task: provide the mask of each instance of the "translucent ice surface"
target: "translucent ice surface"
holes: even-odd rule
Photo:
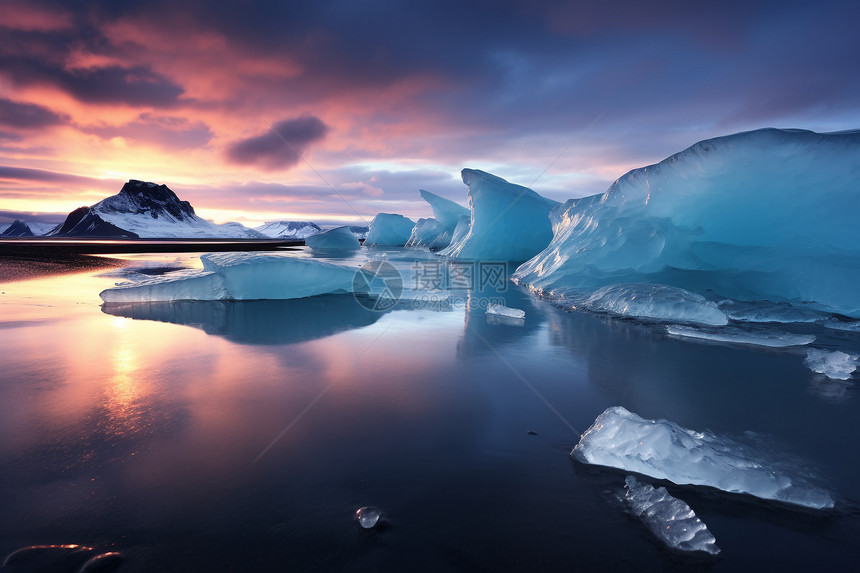
[[[679,288],[658,284],[634,283],[612,285],[598,289],[585,301],[584,306],[591,310],[607,312],[633,318],[711,325],[726,325],[728,320],[724,313],[712,302],[699,295]]]
[[[470,213],[469,209],[455,202],[425,190],[419,190],[421,197],[430,204],[434,214],[433,218],[452,231],[458,224],[460,217],[465,216],[469,217]]]
[[[606,409],[582,436],[570,454],[580,462],[616,468],[670,481],[677,484],[703,485],[734,493],[744,493],[758,497],[816,509],[832,508],[835,502],[829,492],[813,484],[799,461],[791,465],[766,450],[706,431],[698,432],[684,428],[670,421],[644,419],[620,406]]]
[[[358,239],[348,226],[341,226],[305,238],[305,245],[317,249],[357,249],[361,246]]]
[[[505,317],[515,319],[525,319],[525,311],[520,309],[506,307],[506,306],[498,304],[489,303],[486,310],[486,314]]]
[[[699,339],[703,340],[777,348],[808,345],[816,340],[815,334],[798,334],[772,330],[746,330],[730,327],[722,329],[701,329],[685,326],[671,325],[666,327],[668,334],[679,337]]]
[[[694,511],[683,501],[670,495],[664,487],[655,488],[647,483],[641,483],[633,476],[628,476],[625,481],[626,491],[625,499],[634,514],[642,520],[652,533],[671,549],[687,552],[704,552],[715,555],[720,552],[715,539],[706,526],[696,515]]]
[[[725,300],[717,303],[720,309],[732,320],[743,322],[765,323],[769,322],[780,323],[807,323],[819,321],[826,319],[827,315],[811,309],[785,303],[755,302],[742,302]]]
[[[450,228],[433,218],[422,218],[416,223],[406,244],[407,247],[416,247],[425,246],[431,249],[442,249],[450,244],[453,228]]]
[[[777,302],[805,302],[807,307],[860,318],[860,231],[854,207],[860,199],[860,131],[825,134],[799,130],[764,129],[703,141],[657,164],[633,170],[619,179],[603,194],[570,200],[551,213],[554,231],[552,244],[517,270],[513,279],[542,293],[561,288],[595,288],[613,283],[648,281],[676,286],[702,294],[707,290],[734,300],[769,300]]]
[[[352,292],[356,269],[312,259],[303,259],[285,255],[237,252],[208,254],[201,256],[204,270],[190,270],[171,273],[135,282],[122,283],[99,294],[105,302],[142,302],[196,300],[236,300],[291,299],[338,292]]]
[[[457,258],[496,261],[523,261],[537,254],[548,245],[553,236],[552,228],[548,216],[550,211],[559,204],[538,194],[529,188],[507,182],[503,179],[479,170],[465,169],[461,172],[463,181],[468,186],[471,211],[471,226],[468,233],[445,249],[442,254]]]
[[[839,351],[830,351],[814,348],[807,349],[807,356],[803,363],[814,372],[822,374],[831,379],[840,380],[849,380],[856,369],[858,364],[858,356]]]
[[[381,517],[381,511],[379,508],[370,506],[359,508],[356,513],[356,518],[360,526],[366,529],[370,529],[376,526]]]
[[[415,222],[405,216],[397,214],[379,213],[374,218],[370,224],[368,233],[364,244],[366,245],[404,246],[410,238]]]

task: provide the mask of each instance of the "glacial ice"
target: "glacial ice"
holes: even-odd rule
[[[670,495],[664,487],[655,488],[649,484],[640,482],[633,476],[628,476],[625,481],[626,491],[625,499],[636,516],[640,518],[653,534],[657,537],[669,548],[686,552],[704,552],[715,555],[720,552],[715,539],[706,526],[696,515],[694,511],[683,501]]]
[[[708,486],[732,493],[744,493],[758,497],[816,509],[833,508],[834,501],[830,493],[814,484],[804,471],[802,464],[790,465],[766,450],[706,431],[698,432],[684,428],[670,421],[644,419],[620,406],[614,406],[601,413],[572,450],[571,455],[580,462],[615,468],[681,484]]]
[[[499,304],[489,303],[485,314],[500,316],[513,319],[525,319],[525,311],[520,309],[512,308]]]
[[[121,283],[100,293],[100,297],[107,303],[196,300],[230,300],[291,299],[338,292],[353,292],[353,281],[356,269],[312,259],[302,259],[286,255],[234,252],[201,255],[204,270],[189,270],[170,273],[136,282]]]
[[[450,243],[452,245],[462,242],[469,233],[471,226],[471,215],[464,215],[459,218],[453,231]],[[439,254],[445,254],[444,252]]]
[[[452,230],[433,218],[421,218],[415,225],[405,246],[410,247],[418,247],[425,246],[433,250],[441,249],[446,247],[450,244]]]
[[[860,318],[860,228],[856,219],[860,174],[860,131],[825,134],[799,130],[762,129],[703,141],[652,166],[636,169],[617,180],[604,194],[569,200],[551,213],[554,235],[551,245],[517,269],[513,280],[544,294],[559,288],[597,288],[611,283],[644,281],[668,284],[703,294],[707,290],[735,300],[808,301],[807,307]]]
[[[847,380],[851,379],[853,373],[857,368],[860,357],[840,351],[830,351],[814,348],[809,348],[804,363],[808,368],[814,372],[822,374],[831,379],[838,380]]]
[[[720,326],[728,323],[728,319],[716,304],[699,295],[679,288],[658,284],[634,283],[611,285],[598,289],[585,301],[584,306],[590,310],[607,312],[627,317],[655,320]]]
[[[509,183],[503,179],[479,170],[463,169],[461,174],[463,181],[468,187],[471,210],[471,226],[467,234],[439,253],[454,258],[494,261],[524,261],[537,254],[549,244],[554,235],[548,216],[551,210],[559,204],[538,194],[529,188]]]
[[[761,346],[776,348],[803,346],[816,341],[815,335],[809,334],[798,334],[772,330],[748,330],[730,327],[722,329],[700,329],[686,326],[674,325],[669,325],[666,332],[673,336],[720,342]]]
[[[460,217],[465,216],[470,217],[470,210],[451,200],[425,190],[419,190],[421,197],[430,204],[434,214],[433,218],[452,231],[458,224]]]
[[[379,213],[373,219],[370,224],[368,233],[365,241],[365,245],[401,246],[405,245],[411,235],[415,222],[403,215],[386,213]]]
[[[353,249],[357,249],[361,246],[358,239],[348,226],[341,226],[313,235],[309,236],[305,238],[305,245],[315,249],[340,249],[344,250]]]

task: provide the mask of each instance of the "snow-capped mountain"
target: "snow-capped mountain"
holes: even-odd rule
[[[314,223],[310,222],[284,221],[271,221],[255,228],[255,230],[270,238],[282,238],[303,239],[309,236],[320,233],[322,229]]]
[[[12,224],[5,228],[0,233],[0,237],[31,237],[35,235],[27,224],[19,220],[15,220]]]
[[[129,179],[118,194],[107,198],[89,207],[82,207],[72,212],[61,226],[48,234],[54,236],[71,236],[137,238],[265,238],[265,236],[238,223],[216,224],[198,217],[190,203],[179,199],[176,194],[165,185]]]

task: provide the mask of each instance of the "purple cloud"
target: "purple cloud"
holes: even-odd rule
[[[242,165],[254,165],[269,170],[287,169],[301,162],[302,155],[309,145],[324,138],[329,129],[320,119],[314,116],[303,116],[298,118],[285,120],[276,123],[265,133],[232,143],[227,150],[227,157],[231,162]]]

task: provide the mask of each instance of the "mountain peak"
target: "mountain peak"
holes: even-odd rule
[[[188,201],[181,201],[175,193],[165,185],[131,179],[122,188],[118,194],[107,198],[92,206],[97,213],[105,215],[119,214],[148,215],[154,219],[172,220],[177,222],[192,221],[197,218],[193,208]]]

